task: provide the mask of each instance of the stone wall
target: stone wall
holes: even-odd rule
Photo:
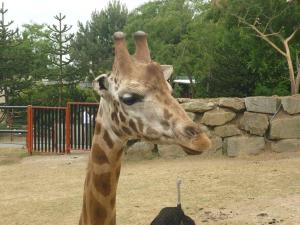
[[[201,123],[213,142],[212,152],[221,152],[230,157],[235,157],[241,155],[258,154],[265,150],[277,152],[300,151],[300,94],[295,96],[279,97],[275,96],[269,97],[260,96],[256,97],[238,98],[191,99],[178,99],[179,102],[188,113],[189,116],[197,123]],[[154,151],[161,155],[166,154],[165,147],[158,146]],[[174,151],[175,155],[181,151],[172,145],[169,152]],[[148,155],[150,147],[148,144],[147,149]]]

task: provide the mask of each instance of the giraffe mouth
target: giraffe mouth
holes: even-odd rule
[[[203,151],[201,150],[194,150],[186,147],[182,145],[180,145],[183,150],[189,155],[197,155],[202,154]]]

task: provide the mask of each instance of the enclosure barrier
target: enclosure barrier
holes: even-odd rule
[[[91,148],[93,132],[95,127],[95,121],[99,104],[98,103],[78,102],[70,102],[67,104],[68,114],[70,117],[70,132],[67,137],[70,137],[70,146],[72,150],[85,150]]]
[[[68,128],[70,125],[69,123],[67,107],[50,107],[32,106],[28,106],[28,141],[29,139],[28,146],[29,152],[32,153],[32,151],[38,152],[55,153],[70,153],[70,148]]]
[[[25,118],[26,120],[26,112],[27,106],[10,106],[0,105],[0,134],[10,134],[11,140],[12,142],[13,138],[13,134],[27,134],[27,130],[25,126],[27,124],[23,123],[20,124],[20,121],[24,121]]]
[[[71,150],[88,150],[91,148],[93,132],[95,125],[95,120],[99,103],[75,102],[69,102],[66,107],[54,107],[32,106],[27,106],[27,147],[30,154],[34,152],[47,153],[55,153],[59,154],[70,153]]]

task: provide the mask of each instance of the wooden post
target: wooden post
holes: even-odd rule
[[[65,136],[66,140],[66,153],[69,154],[71,149],[70,140],[71,135],[70,134],[70,105],[68,102],[67,105],[65,112],[66,112],[65,121],[65,126],[66,132],[65,131],[66,138]]]
[[[32,126],[33,118],[32,107],[33,106],[29,105],[27,107],[27,149],[29,154],[32,155],[33,141],[33,124]]]

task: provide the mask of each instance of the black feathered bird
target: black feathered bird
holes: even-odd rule
[[[151,223],[150,225],[196,225],[195,223],[189,216],[185,215],[185,214],[181,207],[180,190],[180,188],[181,180],[177,180],[177,192],[178,196],[177,205],[176,207],[166,207],[162,209],[156,217]]]

